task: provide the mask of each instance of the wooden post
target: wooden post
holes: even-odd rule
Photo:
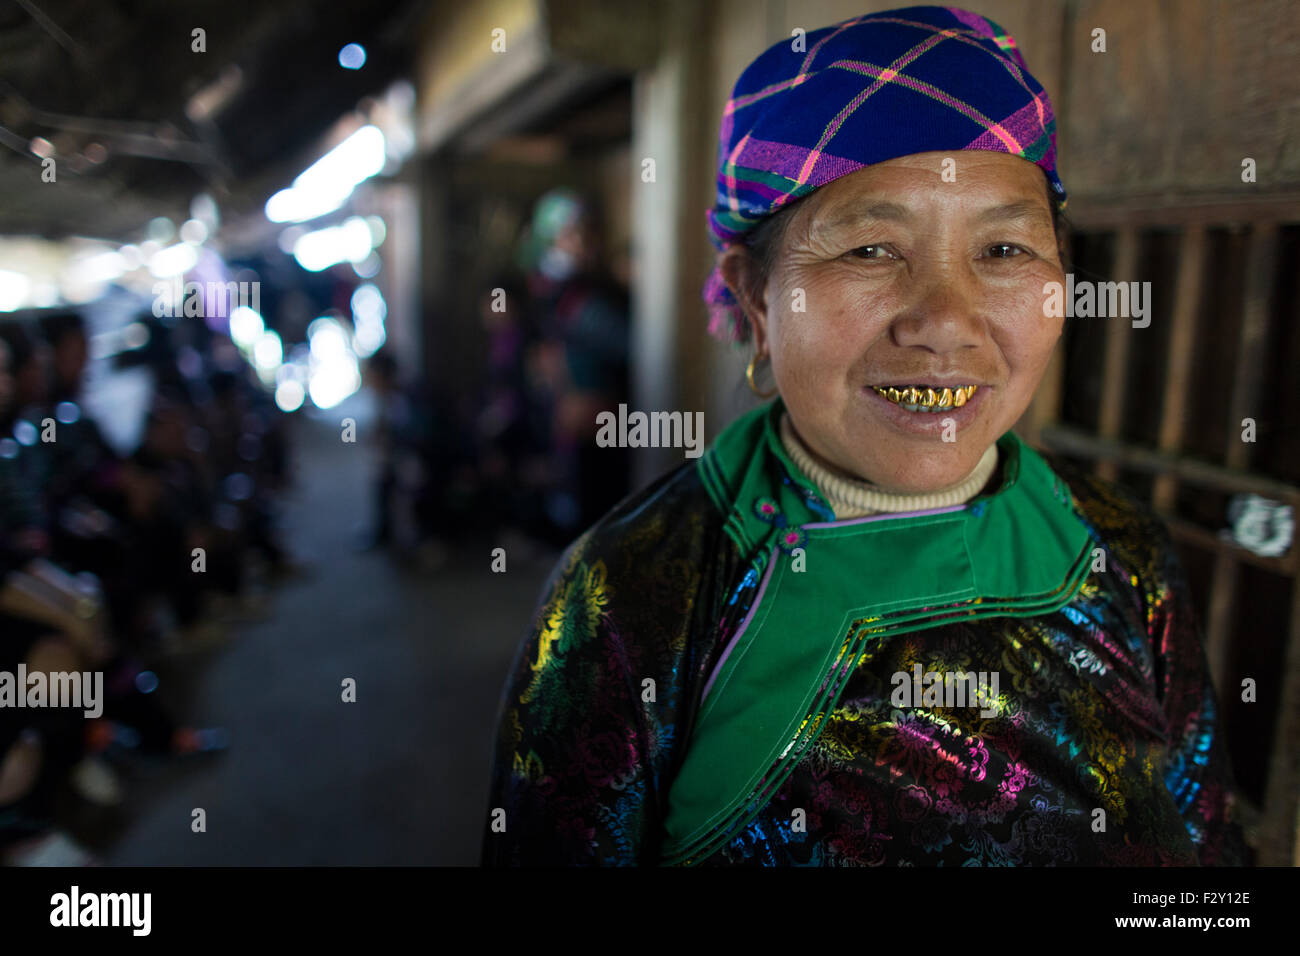
[[[1277,711],[1277,721],[1272,738],[1272,749],[1261,824],[1258,864],[1263,865],[1288,866],[1299,854],[1300,823],[1297,819],[1296,795],[1300,788],[1300,749],[1295,746],[1300,734],[1300,641],[1295,638],[1300,632],[1300,583],[1293,579],[1291,610],[1288,633],[1289,639],[1283,666],[1282,694]]]
[[[1105,439],[1119,439],[1125,406],[1128,360],[1132,329],[1131,323],[1120,321],[1109,321],[1106,327],[1105,354],[1102,378],[1099,436]],[[1112,279],[1119,282],[1132,281],[1135,277],[1139,244],[1137,227],[1125,226],[1117,234],[1114,264],[1111,271]],[[1118,465],[1112,461],[1101,461],[1097,473],[1106,480],[1115,481],[1118,475]]]
[[[1168,354],[1168,373],[1163,397],[1158,445],[1160,451],[1175,452],[1180,448],[1187,417],[1187,397],[1190,390],[1197,315],[1202,292],[1206,239],[1206,229],[1202,222],[1190,224],[1182,235],[1172,318],[1173,325]],[[1157,512],[1173,511],[1177,488],[1176,480],[1172,476],[1163,475],[1156,478],[1152,501]]]

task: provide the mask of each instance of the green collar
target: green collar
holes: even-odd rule
[[[787,553],[801,544],[797,530],[806,524],[837,521],[834,512],[818,487],[789,456],[779,435],[779,420],[786,407],[779,398],[772,403],[751,410],[723,431],[702,457],[699,465],[703,482],[716,506],[726,517],[726,530],[746,555],[765,550],[774,544]],[[1050,473],[1048,465],[1011,430],[997,440],[1003,482],[992,492],[978,495],[960,507],[979,508],[984,501],[1007,492],[1019,482],[1022,457],[1031,456]],[[1053,474],[1054,496],[1059,499],[1063,482]]]

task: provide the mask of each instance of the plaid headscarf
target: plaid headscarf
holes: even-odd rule
[[[995,22],[955,7],[920,6],[871,14],[779,42],[765,51],[742,73],[725,108],[720,131],[716,205],[707,213],[712,241],[719,250],[739,240],[760,221],[821,186],[868,165],[915,153],[955,150],[982,150],[1012,153],[1044,169],[1057,204],[1064,208],[1067,195],[1055,171],[1055,119],[1047,93],[1029,72],[1013,37]],[[715,266],[703,291],[711,312],[710,333],[739,343],[749,337],[746,320]]]

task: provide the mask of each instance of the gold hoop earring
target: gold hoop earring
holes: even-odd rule
[[[779,392],[779,388],[773,388],[770,392],[764,393],[759,390],[754,381],[755,364],[761,355],[755,354],[748,364],[746,371],[746,378],[749,386],[754,393],[761,399],[768,399],[774,396]]]

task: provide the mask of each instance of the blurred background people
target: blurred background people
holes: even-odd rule
[[[597,446],[597,414],[615,408],[628,399],[628,334],[626,293],[614,282],[603,259],[600,220],[593,206],[570,189],[548,191],[535,205],[529,238],[536,258],[526,280],[540,334],[527,357],[542,388],[539,400],[549,411],[547,443],[552,471],[546,513],[558,543],[566,543],[627,494],[630,475],[627,448]]]

